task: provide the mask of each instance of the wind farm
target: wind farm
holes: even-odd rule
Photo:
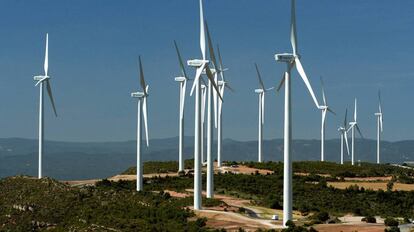
[[[409,116],[413,82],[409,56],[413,50],[407,41],[414,38],[409,22],[414,22],[411,2],[394,3],[370,1],[360,3],[293,0],[245,2],[234,3],[211,0],[116,2],[97,2],[66,4],[47,1],[50,15],[39,15],[25,10],[41,9],[46,3],[21,2],[9,4],[3,12],[4,22],[11,21],[14,25],[2,25],[10,36],[0,39],[5,44],[0,61],[4,76],[0,100],[4,108],[0,134],[0,231],[296,231],[301,232],[414,231],[414,141]],[[43,61],[43,74],[32,77],[39,92],[27,87],[27,80]],[[44,102],[45,93],[49,99],[52,110]]]

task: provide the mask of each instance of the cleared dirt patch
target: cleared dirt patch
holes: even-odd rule
[[[320,232],[334,232],[332,231],[338,232],[342,231],[343,232],[353,232],[357,231],[360,232],[383,232],[386,226],[382,225],[374,224],[370,224],[366,223],[368,224],[323,224],[314,226],[315,229]]]
[[[264,169],[260,169],[252,168],[242,165],[237,165],[237,166],[230,167],[232,166],[224,166],[220,168],[218,168],[218,171],[224,172],[228,172],[238,174],[251,174],[258,173],[262,175],[266,175],[267,173],[272,174],[273,172],[274,171]]]
[[[243,228],[246,231],[255,231],[260,228],[263,229],[272,229],[281,228],[281,225],[275,225],[271,223],[266,220],[252,219],[241,215],[236,213],[228,212],[222,212],[207,210],[203,210],[199,211],[194,211],[198,217],[204,217],[208,218],[207,222],[207,226],[211,228],[223,228],[229,231],[238,231],[239,228]]]

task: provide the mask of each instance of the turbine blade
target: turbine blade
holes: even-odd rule
[[[381,100],[381,94],[379,90],[378,92],[379,106],[379,113],[383,114],[382,113]]]
[[[220,101],[218,101],[218,117],[221,118],[222,112],[222,102]],[[224,91],[226,83],[223,83],[223,86],[219,87],[221,95],[222,96],[224,96]]]
[[[381,113],[380,118],[380,127],[382,133],[383,131],[383,117]]]
[[[346,109],[344,121],[344,128],[346,129],[348,125],[347,124],[347,109]]]
[[[322,113],[322,126],[326,125],[325,124],[327,110],[323,110]]]
[[[146,139],[146,143],[147,147],[149,146],[148,129],[148,125],[147,116],[148,118],[147,111],[147,99],[146,95],[143,99],[143,115],[145,131]]]
[[[344,135],[347,151],[348,157],[350,154],[348,141],[348,139],[347,136],[348,138],[347,132],[348,131],[344,130]]]
[[[279,92],[281,88],[284,84],[286,77],[286,71],[283,75],[281,80],[277,89],[277,92]]]
[[[363,136],[359,127],[358,124],[355,124],[356,128],[358,132],[362,139],[363,138],[365,137]]]
[[[205,25],[207,36],[208,41],[208,45],[210,57],[211,61],[212,60],[214,67],[215,68],[217,73],[220,72],[218,64],[217,64],[214,52],[214,47],[213,47],[211,38],[208,26],[207,21],[205,21]]]
[[[204,62],[200,67],[197,68],[195,77],[193,83],[190,93],[190,96],[192,96],[195,88],[198,83],[199,80],[203,70],[204,70],[205,64]],[[202,78],[201,80],[203,80]]]
[[[336,115],[336,114],[332,109],[328,107],[327,110],[333,114]]]
[[[44,68],[45,76],[48,76],[48,32],[46,35],[46,42],[45,55]]]
[[[358,121],[357,120],[357,100],[355,97],[354,108],[354,122]]]
[[[55,116],[57,117],[57,112],[56,110],[54,101],[51,88],[49,80],[46,80],[46,84],[47,90],[52,106]]]
[[[209,67],[210,66],[206,66],[206,73],[209,80],[212,84],[219,97],[221,100],[222,102],[223,100],[223,99],[217,86],[215,82],[214,83],[214,78],[212,73]]]
[[[295,61],[297,70],[299,73],[301,77],[308,89],[309,93],[310,93],[317,108],[319,108],[319,104],[314,93],[309,81],[308,77],[307,77],[302,65],[299,58],[297,57],[296,56]],[[294,2],[294,0],[291,1]]]
[[[325,106],[327,106],[327,102],[324,89],[324,83],[322,77],[320,77],[321,84],[322,90],[322,94],[324,105]]]
[[[228,88],[231,92],[235,92],[235,90],[228,84],[230,83],[223,83],[223,86],[224,84],[226,88]]]
[[[181,84],[180,85],[181,90],[180,93],[181,93],[180,98],[180,119],[183,119],[184,115],[185,98],[186,89],[186,85],[187,81],[185,79],[184,82]]]
[[[291,43],[293,51],[293,54],[296,55],[297,53],[297,39],[296,26],[296,22],[295,5],[295,0],[291,0]]]
[[[263,90],[265,90],[265,87],[260,74],[258,67],[258,66],[255,62],[255,66],[259,82],[260,85]]]
[[[222,81],[225,81],[224,75],[224,71],[226,71],[222,68],[224,67],[223,64],[220,50],[219,46],[217,43],[218,58],[219,56],[220,73]]]
[[[139,56],[139,64],[140,80],[141,87],[143,90],[145,95],[147,95],[146,88],[147,85],[146,85],[144,77],[143,69],[142,65],[141,56]]]
[[[203,9],[203,5],[202,0],[199,0],[200,8],[200,46],[203,59],[204,60],[206,60],[206,48],[205,33],[204,22]]]
[[[175,40],[174,39],[174,44],[178,58],[180,67],[181,69],[182,74],[187,80],[188,78],[188,77],[186,73],[185,67],[180,53],[178,46]]]

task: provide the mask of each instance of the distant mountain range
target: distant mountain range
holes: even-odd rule
[[[67,142],[45,141],[44,162],[44,175],[62,180],[100,178],[111,176],[119,173],[131,166],[135,166],[136,158],[135,153],[136,141],[112,142]],[[0,142],[0,177],[23,174],[37,176],[37,140],[17,138],[2,138]],[[143,157],[144,161],[153,160],[161,161],[172,160],[177,160],[177,151],[178,137],[162,139],[151,139],[149,148],[145,148]],[[382,141],[382,162],[391,163],[401,163],[414,160],[414,140],[391,142]],[[223,145],[223,160],[246,161],[255,161],[257,157],[257,141],[242,142],[229,139],[225,139]],[[293,140],[293,160],[320,160],[320,140]],[[376,140],[356,139],[356,160],[367,162],[376,162]],[[265,160],[281,161],[283,157],[283,140],[278,138],[273,140],[265,140],[263,148]],[[340,162],[340,142],[337,138],[325,141],[326,161]],[[193,137],[185,137],[186,145],[184,151],[186,159],[191,159],[193,152]],[[216,145],[212,154],[216,154]],[[345,156],[346,161],[351,158],[346,155]]]

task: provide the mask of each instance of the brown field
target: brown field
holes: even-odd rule
[[[346,182],[347,181],[388,181],[392,179],[392,176],[388,176],[384,177],[348,177],[344,178]]]
[[[342,189],[348,188],[349,186],[354,185],[358,185],[359,187],[363,187],[366,189],[378,190],[381,189],[385,191],[386,189],[387,191],[387,182],[360,182],[350,182],[344,181],[346,182],[328,182],[328,186],[331,186],[335,188]],[[410,184],[394,183],[393,191],[397,191],[395,190],[402,191],[414,191],[414,184]]]
[[[363,232],[383,232],[386,227],[384,225],[372,224],[365,224],[359,223],[361,224],[322,224],[314,226],[315,229],[320,232],[334,232],[332,231],[341,232],[356,232],[354,231]]]

